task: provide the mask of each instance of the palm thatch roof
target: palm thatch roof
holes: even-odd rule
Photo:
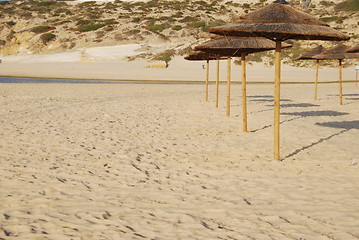
[[[294,60],[315,60],[315,58],[312,58],[316,55],[318,55],[327,50],[321,45],[318,46],[310,50],[305,52],[299,57]]]
[[[347,50],[348,53],[358,53],[359,51],[359,44],[355,45],[357,46],[352,47]]]
[[[328,49],[320,54],[315,56],[313,56],[313,58],[323,60],[335,60],[352,59],[359,58],[359,53],[347,53],[347,51],[349,48],[349,47],[343,44],[340,44]]]
[[[241,56],[242,53],[248,54],[251,53],[271,50],[275,50],[275,42],[265,38],[257,37],[245,37],[230,36],[226,37],[221,37],[215,38],[195,47],[195,50],[198,50],[211,53],[217,54],[223,56],[232,57]],[[283,44],[282,48],[287,48],[292,46],[288,44]]]
[[[282,2],[274,2],[248,14],[241,17],[239,20],[232,24],[211,28],[208,30],[212,33],[223,35],[250,36],[259,36],[281,41],[289,39],[312,40],[328,40],[332,41],[337,40],[349,40],[348,36],[338,31],[331,28],[325,23],[303,12],[297,10],[287,4],[283,4]]]
[[[195,61],[199,61],[210,60],[225,59],[219,55],[218,55],[211,53],[200,51],[192,51],[192,52],[188,54],[188,55],[184,57],[186,60]]]

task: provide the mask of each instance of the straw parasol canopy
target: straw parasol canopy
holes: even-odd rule
[[[317,60],[316,58],[312,58],[316,55],[320,54],[326,50],[322,45],[320,45],[316,47],[305,52],[299,57],[294,60]]]
[[[218,37],[210,40],[202,44],[195,47],[196,50],[198,50],[214,54],[219,54],[223,56],[232,57],[241,57],[242,75],[242,117],[243,123],[242,128],[244,132],[247,132],[247,116],[246,83],[246,55],[252,53],[271,50],[275,50],[275,42],[265,38],[261,37],[250,37],[228,36],[223,37]],[[231,115],[230,114],[230,80],[228,77],[227,84],[227,116]],[[288,44],[283,44],[282,48],[287,48],[292,46]],[[230,73],[227,74],[230,76]]]
[[[314,58],[322,60],[339,60],[339,98],[341,106],[343,104],[342,93],[342,61],[345,59],[358,59],[359,57],[359,52],[357,53],[352,53],[347,51],[351,48],[343,44],[339,44],[325,51],[318,55],[314,56]]]
[[[323,60],[334,60],[353,59],[358,58],[359,54],[359,53],[348,52],[348,50],[351,48],[346,45],[342,44],[339,44],[335,46],[329,49],[328,49],[320,54],[319,54],[313,57],[316,59]]]
[[[183,58],[190,61],[193,61],[216,60],[219,58],[221,58],[219,55],[213,54],[207,52],[201,51],[192,51],[187,55]]]
[[[280,136],[279,132],[280,116],[280,76],[281,54],[281,42],[288,39],[307,40],[319,40],[338,41],[349,40],[348,36],[331,28],[325,23],[303,12],[297,10],[292,7],[284,0],[278,0],[246,15],[242,16],[239,20],[234,23],[209,29],[211,33],[223,35],[231,35],[249,37],[265,37],[276,41],[275,66],[274,111],[274,160],[280,160],[279,152],[280,146]]]
[[[316,60],[316,72],[315,87],[314,100],[317,100],[318,92],[318,85],[319,67],[319,59],[314,58],[314,56],[320,54],[326,50],[322,45],[320,45],[310,50],[305,52],[299,57],[294,60]]]
[[[188,54],[188,55],[184,57],[186,60],[193,61],[206,61],[206,77],[205,82],[206,90],[205,97],[205,101],[208,101],[208,95],[209,77],[209,61],[212,60],[217,60],[217,65],[220,63],[218,61],[226,58],[219,56],[221,55],[206,52],[200,51],[193,51]],[[217,66],[217,77],[219,74],[219,67]]]
[[[193,60],[197,61],[202,60],[207,60],[206,69],[206,101],[208,101],[208,86],[209,66],[209,60],[216,60],[216,98],[215,102],[216,104],[216,108],[218,108],[219,104],[218,105],[219,93],[219,60],[220,60],[228,58],[228,64],[230,64],[230,59],[222,54],[218,53],[213,53],[197,50],[193,51],[189,54],[189,55],[184,58],[187,60]],[[228,112],[227,115],[229,116]]]
[[[348,53],[358,53],[359,51],[359,44],[355,45],[357,46],[352,47],[347,50]]]
[[[246,54],[271,50],[275,50],[275,42],[265,38],[261,37],[247,37],[229,36],[224,37],[218,37],[210,40],[202,44],[195,47],[195,49],[205,52],[216,54],[223,56],[234,57],[239,57],[244,53]],[[283,44],[282,48],[288,48],[292,46],[288,44]]]
[[[297,10],[292,7],[285,1],[277,1],[241,17],[234,23],[209,29],[210,32],[216,34],[236,36],[260,36],[269,38],[275,40],[279,40],[283,41],[288,39],[309,40],[327,40],[332,41],[345,40],[349,40],[349,37],[344,34],[329,27],[329,25],[319,20],[308,14]]]

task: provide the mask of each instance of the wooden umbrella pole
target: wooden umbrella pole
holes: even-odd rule
[[[319,67],[319,60],[316,60],[316,74],[315,87],[315,91],[314,100],[317,100],[318,90],[318,83]]]
[[[206,65],[206,90],[205,101],[208,102],[208,93],[209,77],[209,60],[207,60]]]
[[[217,59],[216,72],[217,70],[216,75],[216,108],[218,108],[218,104],[219,92],[219,59]]]
[[[246,92],[246,55],[245,53],[241,53],[241,58],[242,76],[242,125],[243,132],[247,132],[247,111]]]
[[[230,115],[230,94],[231,88],[230,90],[231,81],[230,83],[231,77],[231,58],[228,58],[227,61],[227,109],[226,116],[229,117]]]
[[[276,40],[275,61],[275,73],[274,94],[274,160],[280,160],[280,87],[281,57],[281,41]]]
[[[342,84],[342,60],[339,60],[339,91],[340,101],[340,105],[343,105],[342,93],[343,89]]]

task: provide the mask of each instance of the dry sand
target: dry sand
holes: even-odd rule
[[[20,84],[0,84],[0,165],[0,239],[240,239],[340,239],[344,240],[359,239],[359,144],[359,89],[352,82],[344,85],[345,98],[343,107],[338,104],[338,84],[323,84],[319,86],[319,101],[313,101],[313,87],[309,85],[286,85],[282,87],[281,161],[273,161],[273,97],[273,85],[248,85],[248,109],[249,133],[241,133],[240,85],[232,85],[232,115],[228,119],[225,115],[225,86],[221,84],[220,109],[214,107],[214,85],[210,85],[210,102],[204,102],[204,86],[194,84]]]
[[[181,57],[177,57],[170,61],[168,68],[145,68],[150,65],[164,65],[164,62],[135,61],[131,62],[124,60],[108,61],[102,60],[98,62],[79,62],[68,55],[68,61],[63,59],[67,57],[62,55],[60,60],[58,56],[45,56],[31,59],[24,59],[21,61],[13,61],[7,60],[0,64],[0,76],[34,77],[57,78],[93,79],[126,80],[137,80],[188,81],[203,81],[205,76],[205,61],[186,61]],[[281,73],[282,75],[282,82],[313,82],[315,77],[315,65],[313,61],[313,68],[305,68],[293,67],[283,64]],[[273,82],[274,76],[274,67],[268,67],[262,64],[247,64],[247,77],[249,82],[256,82],[260,81],[269,82]],[[321,66],[319,73],[319,81],[338,81],[339,76],[339,72],[337,68],[333,68]],[[232,60],[232,81],[237,82],[241,82],[241,66],[235,65]],[[354,66],[343,69],[343,80],[355,80],[355,73]],[[226,81],[227,67],[227,60],[220,61],[220,81]],[[210,80],[214,82],[215,78],[216,61],[210,61]]]

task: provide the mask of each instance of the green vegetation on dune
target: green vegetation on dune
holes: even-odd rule
[[[161,31],[166,28],[165,27],[165,26],[161,24],[155,24],[150,26],[147,28],[149,31],[158,32],[156,31]]]
[[[40,37],[40,38],[44,44],[45,44],[54,39],[55,37],[56,39],[56,35],[52,33],[44,33],[46,34],[42,34]]]
[[[146,44],[152,41],[171,41],[171,43],[178,41],[178,45],[193,46],[198,42],[208,39],[212,36],[208,31],[209,28],[221,25],[238,20],[240,16],[272,2],[268,0],[257,0],[252,3],[241,3],[230,0],[221,1],[207,0],[164,0],[130,1],[115,0],[114,2],[101,2],[91,1],[75,4],[71,4],[67,1],[21,0],[7,2],[0,2],[1,6],[0,16],[5,22],[0,28],[0,49],[20,48],[20,44],[12,40],[21,38],[20,34],[24,33],[23,41],[41,41],[45,44],[29,44],[44,49],[32,49],[28,51],[41,51],[46,52],[66,50],[76,47],[118,44],[133,42]],[[306,9],[302,10],[329,24],[334,28],[346,33],[354,39],[359,38],[359,33],[355,27],[359,19],[357,12],[359,8],[359,0],[341,0],[339,4],[330,0],[321,0],[317,3],[313,3]],[[142,56],[148,59],[154,59],[169,62],[174,55],[182,55],[190,51],[190,46],[185,50],[169,50],[159,54],[151,53]],[[283,61],[296,65],[303,64],[291,59],[302,53],[311,43],[306,43],[302,45],[297,43],[291,50],[283,52]],[[254,62],[271,62],[273,55],[269,52],[249,55],[248,59]],[[43,35],[29,39],[25,32],[30,32]],[[287,0],[296,7],[301,8],[298,0]],[[51,42],[54,47],[50,49],[44,45]],[[27,44],[23,44],[22,48],[26,50]]]
[[[359,0],[347,0],[345,1],[344,1],[338,4],[337,5],[335,8],[336,10],[351,11],[359,11]]]
[[[80,26],[76,29],[80,32],[83,32],[94,31],[105,26],[105,24],[97,23],[96,24],[92,24]]]
[[[32,28],[32,29],[31,31],[35,33],[42,33],[50,30],[52,28],[49,26],[39,26]]]

